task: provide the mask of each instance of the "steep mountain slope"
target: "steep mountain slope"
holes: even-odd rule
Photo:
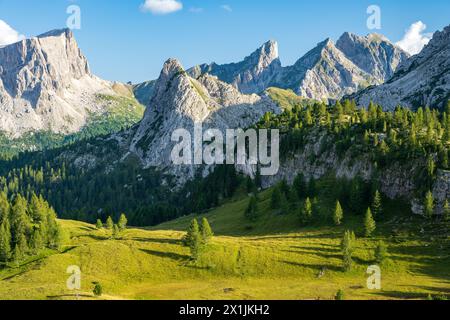
[[[354,96],[361,105],[368,105],[371,100],[385,107],[392,110],[398,105],[404,105],[415,109],[421,106],[429,106],[443,109],[450,97],[450,25],[442,31],[435,33],[429,44],[419,54],[412,57],[402,64],[391,79],[386,83],[380,86],[368,89]]]
[[[278,44],[274,41],[268,41],[262,46],[241,62],[221,65],[215,63],[209,64],[205,64],[191,68],[187,71],[192,77],[196,78],[205,73],[216,76],[223,81],[229,83],[242,92],[247,94],[254,93],[260,93],[266,89],[273,78],[281,69],[281,64],[278,53]]]
[[[340,51],[329,38],[317,45],[317,47],[310,51],[292,66],[284,68],[282,73],[278,75],[272,83],[272,86],[293,90],[300,96],[316,100],[339,99],[345,94],[357,91],[359,88],[367,86],[375,81],[373,77],[359,68]]]
[[[87,60],[81,52],[71,31],[66,29],[53,31],[4,47],[0,49],[0,120],[0,130],[14,138],[19,137],[28,132],[47,131],[64,134],[77,132],[86,124],[92,115],[104,113],[107,109],[106,105],[99,103],[96,95],[118,96],[113,87],[112,83],[99,79],[90,72]]]
[[[386,38],[382,35],[374,34],[370,34],[364,37],[346,32],[339,39],[336,44],[336,47],[342,52],[356,65],[361,69],[374,77],[379,85],[390,79],[400,64],[409,58],[409,54],[404,51],[400,48],[393,44]]]
[[[171,142],[172,133],[176,130],[182,128],[193,133],[195,123],[202,123],[204,128],[216,128],[225,132],[226,129],[245,128],[255,123],[268,111],[278,113],[281,109],[267,97],[261,97],[257,95],[244,95],[232,86],[219,80],[215,77],[207,74],[201,76],[197,79],[190,77],[177,60],[170,59],[165,64],[159,78],[153,88],[153,94],[143,119],[137,129],[131,142],[130,151],[138,155],[146,166],[170,167],[175,170],[188,170],[188,174],[177,174],[185,179],[194,175],[193,167],[183,167],[179,166],[173,167],[170,163],[170,155],[175,143]]]

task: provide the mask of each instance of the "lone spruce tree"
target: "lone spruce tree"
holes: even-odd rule
[[[433,217],[435,204],[433,195],[431,191],[428,191],[425,198],[424,208],[425,212],[424,212],[426,217],[430,219]]]
[[[197,220],[193,219],[191,223],[186,236],[184,240],[185,244],[190,248],[191,255],[191,259],[194,261],[198,260],[203,243],[202,238]]]
[[[123,212],[120,216],[118,223],[118,228],[119,226],[120,231],[124,231],[126,228],[128,221],[124,213]]]
[[[337,224],[337,226],[341,225],[343,218],[344,217],[343,210],[339,201],[337,201],[336,204],[335,210],[333,216],[333,220],[336,226]]]
[[[347,230],[344,234],[341,244],[342,255],[343,263],[343,270],[347,272],[352,270],[353,264],[354,240],[355,242],[356,238],[354,232],[350,231]]]
[[[375,219],[380,219],[380,216],[381,218],[383,212],[381,195],[379,191],[377,190],[375,193],[373,201],[372,208],[373,215]]]
[[[206,244],[210,241],[214,234],[207,219],[203,217],[202,222],[200,227],[200,231],[203,243]]]
[[[111,216],[108,216],[106,223],[106,226],[108,230],[113,230],[114,224],[113,220],[112,220]]]
[[[370,208],[368,208],[366,212],[365,218],[364,221],[364,233],[365,237],[371,237],[373,233],[376,229],[376,223],[374,219]]]
[[[382,265],[384,261],[385,262],[388,257],[388,250],[386,245],[383,241],[379,241],[381,242],[378,242],[377,246],[375,249],[375,260],[378,264]]]
[[[99,230],[103,228],[103,224],[101,220],[99,219],[97,219],[96,226],[97,229]]]
[[[313,210],[312,203],[309,197],[305,199],[305,201],[301,210],[301,219],[303,223],[307,223],[311,221],[313,216]]]

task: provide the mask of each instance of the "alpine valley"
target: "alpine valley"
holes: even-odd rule
[[[227,64],[207,63],[185,69],[179,59],[167,59],[158,78],[134,85],[102,80],[93,74],[70,29],[56,30],[0,48],[0,299],[301,299],[447,299],[450,291],[450,161],[450,26],[438,32],[419,54],[411,56],[379,33],[362,36],[346,32],[336,41],[327,38],[289,67],[281,63],[277,41],[268,41],[240,62]],[[280,129],[280,169],[275,176],[262,176],[259,165],[174,165],[171,160],[173,131],[183,128],[194,136],[196,123],[207,129]],[[77,296],[66,289],[67,266],[79,265],[84,279]],[[383,288],[375,291],[366,288],[367,266],[382,266]]]

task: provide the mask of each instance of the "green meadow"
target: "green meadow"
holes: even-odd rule
[[[343,290],[347,299],[425,299],[429,296],[444,296],[450,294],[450,254],[448,226],[441,222],[434,222],[414,217],[397,202],[385,204],[390,214],[383,223],[379,223],[373,237],[369,239],[360,237],[361,216],[348,216],[342,226],[334,227],[326,223],[318,222],[307,227],[302,227],[296,214],[280,215],[270,209],[270,190],[260,194],[260,205],[261,216],[254,224],[243,217],[249,201],[247,197],[237,199],[202,215],[186,217],[153,228],[143,229],[130,228],[122,232],[119,239],[111,239],[111,232],[105,229],[97,230],[93,225],[72,221],[60,221],[66,234],[66,243],[60,251],[46,251],[31,260],[24,261],[20,266],[0,268],[0,299],[258,299],[333,299],[338,290]],[[183,246],[181,240],[191,220],[207,217],[216,235],[202,252],[197,262],[191,261],[189,248]],[[368,290],[367,285],[367,267],[374,264],[374,249],[380,239],[388,245],[389,258],[382,266],[382,290]],[[357,237],[353,271],[343,272],[340,245],[343,233],[348,229],[355,230]],[[80,266],[82,288],[78,291],[67,290],[66,282],[70,275],[65,271],[72,265]],[[103,295],[95,298],[92,292],[94,281],[103,286]]]

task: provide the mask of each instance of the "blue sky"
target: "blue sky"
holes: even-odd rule
[[[375,31],[383,34],[396,43],[403,38],[407,29],[415,22],[421,21],[428,26],[425,32],[434,32],[450,24],[450,0],[430,0],[426,1],[410,0],[346,0],[342,1],[326,0],[185,0],[0,0],[0,19],[21,35],[32,36],[54,29],[65,27],[68,16],[66,10],[69,5],[78,5],[81,10],[81,30],[74,31],[80,47],[89,60],[93,72],[104,79],[139,82],[157,77],[165,60],[170,57],[176,57],[187,67],[206,62],[225,63],[239,61],[266,41],[272,39],[279,41],[280,54],[283,65],[292,64],[305,53],[325,38],[330,37],[335,40],[346,30],[363,35]],[[381,8],[381,30],[368,30],[366,22],[368,18],[367,7],[374,4]],[[164,4],[165,14],[149,11],[159,9],[152,1],[170,1]],[[142,6],[145,1],[151,2],[145,11]]]

